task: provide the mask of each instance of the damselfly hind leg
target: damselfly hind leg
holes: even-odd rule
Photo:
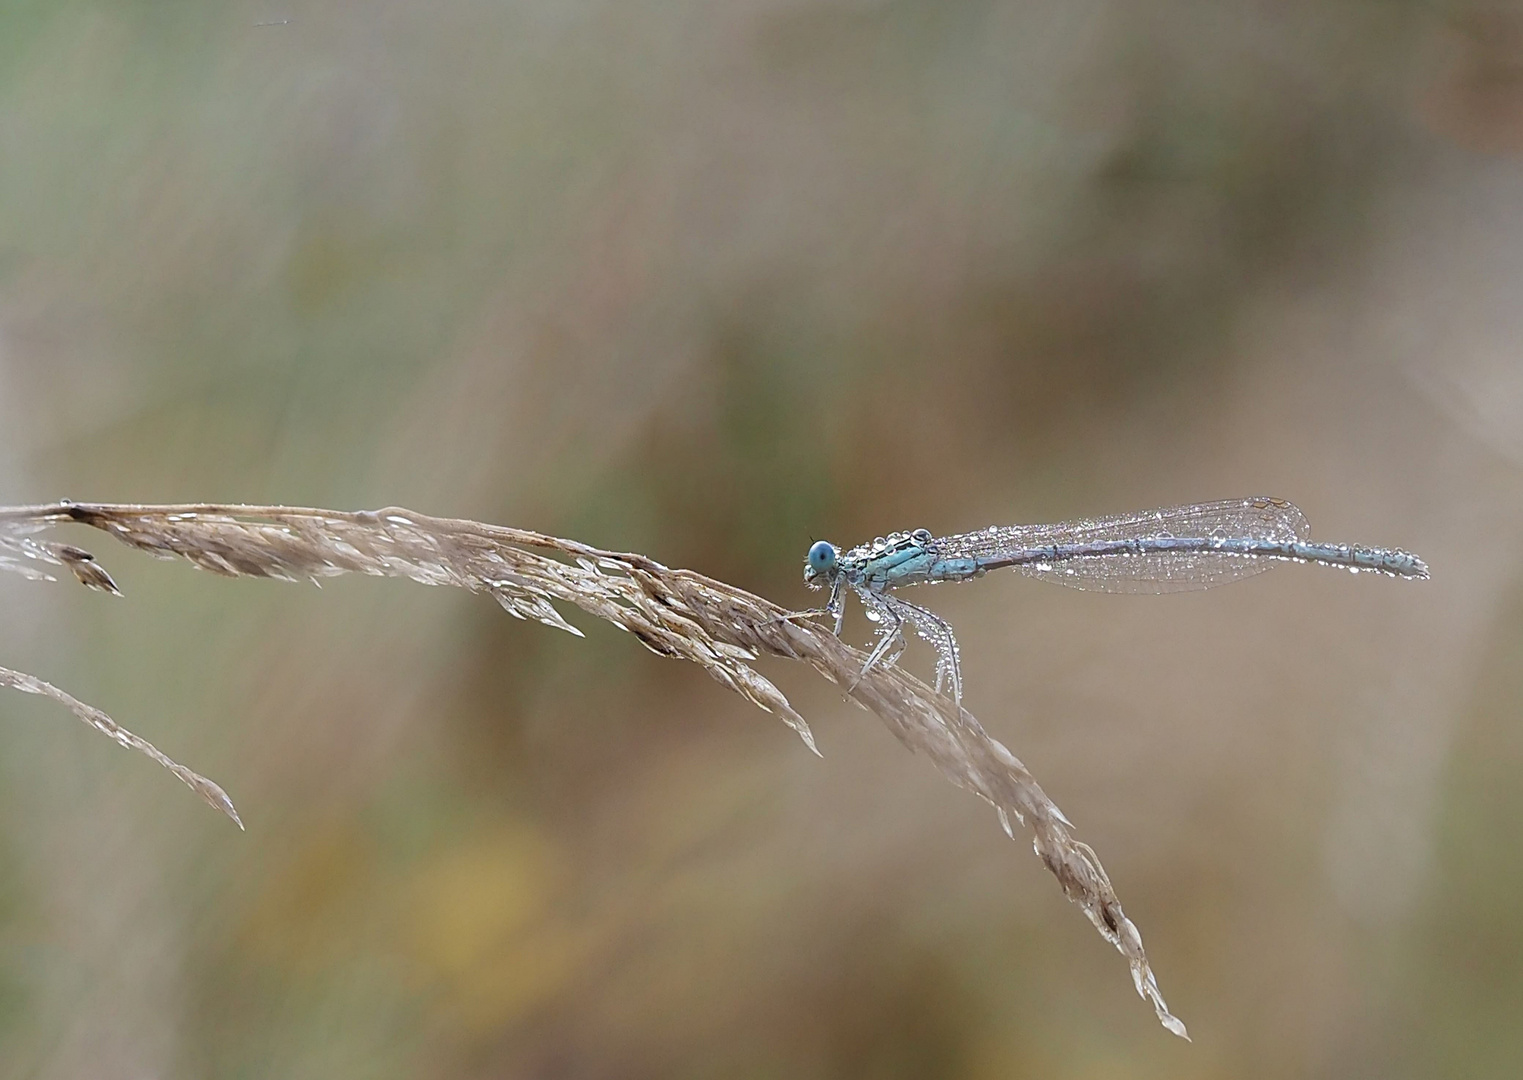
[[[954,703],[960,711],[961,683],[959,649],[950,625],[943,619],[926,609],[894,597],[884,597],[892,606],[895,617],[912,625],[918,635],[936,649],[938,656],[936,670],[935,693],[940,694],[945,686],[950,689]]]

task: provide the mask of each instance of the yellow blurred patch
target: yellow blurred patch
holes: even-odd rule
[[[525,825],[471,838],[419,867],[408,891],[407,934],[415,962],[442,991],[439,1004],[446,1024],[476,1035],[499,1028],[559,991],[573,975],[586,951],[587,937],[553,909],[563,885],[563,860],[550,840]]]

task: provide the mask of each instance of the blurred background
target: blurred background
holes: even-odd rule
[[[370,578],[311,587],[219,579],[70,532],[111,567],[127,598],[3,579],[0,661],[64,686],[228,788],[249,827],[243,836],[168,776],[38,699],[0,698],[0,1078],[1380,1078],[1523,1075],[1523,361],[1523,5],[1463,0],[1027,0],[656,0],[8,2],[0,8],[0,502],[221,500],[364,508],[393,504],[541,530],[693,568],[802,608],[801,559],[812,537],[852,543],[901,527],[951,531],[1261,493],[1296,500],[1319,538],[1410,547],[1433,567],[1424,585],[1291,566],[1224,590],[1158,597],[1071,593],[1010,574],[918,596],[958,627],[970,709],[1031,768],[1104,860],[1193,1045],[1171,1038],[1026,844],[811,672],[764,664],[816,729],[822,761],[771,716],[577,612],[585,642],[506,617],[490,599]],[[903,662],[928,675],[933,657],[917,643]]]

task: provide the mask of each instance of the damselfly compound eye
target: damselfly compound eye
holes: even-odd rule
[[[835,547],[827,541],[822,540],[815,543],[809,550],[807,558],[808,568],[816,574],[828,573],[837,564],[837,553]]]

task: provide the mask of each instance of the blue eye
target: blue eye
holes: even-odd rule
[[[835,567],[837,560],[837,553],[835,547],[827,541],[822,540],[815,543],[809,550],[807,560],[809,568],[817,573],[825,573]]]

